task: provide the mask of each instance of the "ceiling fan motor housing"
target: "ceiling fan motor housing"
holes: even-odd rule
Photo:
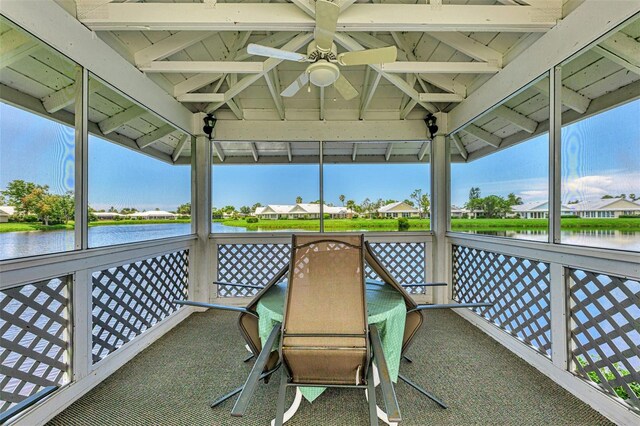
[[[339,78],[340,74],[338,66],[325,60],[321,60],[312,64],[306,69],[309,74],[309,79],[311,83],[319,87],[326,87],[334,83]]]

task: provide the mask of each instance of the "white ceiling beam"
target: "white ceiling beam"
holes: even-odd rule
[[[233,99],[233,98],[260,78],[262,78],[263,74],[253,74],[245,77],[239,81],[225,92],[225,100]],[[312,34],[300,34],[292,39],[282,47],[283,50],[296,51],[306,45],[313,38]],[[263,73],[266,73],[270,71],[283,61],[281,59],[269,58],[263,64]],[[224,103],[210,103],[205,109],[206,112],[212,112],[221,107]]]
[[[172,3],[116,4],[110,3],[79,15],[79,20],[93,31],[141,30],[156,31],[160,30],[177,31],[183,30],[218,31],[246,31],[250,30],[267,31],[314,31],[316,21],[295,4],[257,4],[235,3],[217,4],[215,8],[197,3]],[[353,4],[339,16],[337,27],[338,31],[418,31],[422,32],[445,31],[535,32],[548,30],[556,24],[556,20],[543,10],[535,8],[476,5],[444,5],[436,7],[420,4]]]
[[[228,99],[226,102],[229,108],[233,113],[239,120],[243,120],[244,118],[244,113],[238,102],[237,104],[233,99]]]
[[[4,68],[22,59],[41,48],[41,46],[37,41],[17,30],[12,29],[0,35],[0,69]]]
[[[373,81],[369,87],[368,87],[366,92],[363,98],[363,101],[360,109],[359,118],[362,120],[373,98],[373,96],[377,88],[382,76],[380,73],[376,73]],[[369,67],[366,69],[370,69]]]
[[[308,15],[314,17],[315,17],[315,4],[313,3],[309,0],[292,0],[290,1],[294,4]]]
[[[41,99],[43,105],[46,111],[50,113],[54,113],[71,105],[75,102],[77,83],[74,83],[66,87],[50,94]],[[90,95],[103,87],[102,84],[95,79],[90,79],[88,91]]]
[[[409,62],[399,61],[392,63],[382,64],[381,67],[385,72],[392,73],[405,73],[428,74],[432,73],[443,74],[482,74],[487,73],[491,74],[496,73],[500,70],[500,67],[484,62]]]
[[[485,62],[498,68],[502,67],[503,55],[499,52],[477,41],[458,32],[434,32],[429,34],[430,36],[443,43],[455,49],[476,60]]]
[[[638,12],[638,2],[633,0],[619,0],[612,8],[609,2],[593,1],[585,1],[548,32],[541,37],[528,48],[526,54],[520,55],[511,61],[509,65],[468,96],[466,100],[448,113],[448,132],[454,132],[473,120],[479,115],[493,107],[497,99],[504,99],[521,89],[547,71],[583,49],[589,46],[603,34],[614,29]],[[529,9],[527,6],[520,9]],[[510,6],[497,6],[508,8]]]
[[[98,125],[103,134],[108,134],[116,130],[123,125],[132,120],[145,114],[147,111],[141,107],[137,105],[133,105],[125,110],[99,122]]]
[[[143,65],[158,60],[163,59],[189,47],[215,34],[209,31],[182,31],[172,35],[134,53],[134,59],[137,66]]]
[[[287,153],[288,161],[291,162],[292,162],[292,152],[291,143],[289,142],[286,143]]]
[[[589,106],[591,99],[572,90],[563,85],[561,92],[561,100],[564,105],[580,113],[586,112]],[[546,96],[549,97],[549,85],[548,80],[544,80],[537,83],[533,86],[537,91]]]
[[[221,73],[217,74],[208,74],[198,74],[189,78],[186,80],[175,85],[173,91],[175,97],[201,88],[218,80],[225,75]],[[288,32],[278,32],[256,42],[259,44],[270,47],[278,47],[290,40],[295,34]],[[232,48],[226,58],[236,61],[242,61],[252,57],[246,50],[240,40],[235,40],[239,43],[238,49]]]
[[[595,52],[611,61],[635,73],[636,74],[640,75],[640,67],[636,66],[629,62],[625,59],[600,46],[595,46],[591,49]]]
[[[429,102],[434,103],[438,102],[443,103],[453,103],[462,102],[464,99],[464,97],[458,94],[452,93],[419,93],[419,99],[423,102]]]
[[[608,51],[612,54],[622,58],[636,68],[640,67],[640,43],[626,34],[619,31],[606,39],[598,45],[601,48]]]
[[[467,87],[460,83],[447,76],[443,75],[435,74],[419,74],[419,77],[437,87],[448,92],[454,93],[462,96],[466,98],[467,92]]]
[[[459,135],[457,134],[452,134],[451,137],[458,151],[462,157],[463,157],[466,161],[468,157],[468,153]]]
[[[535,120],[531,119],[520,113],[503,105],[501,105],[494,110],[493,113],[498,116],[508,121],[517,127],[531,134],[534,133],[539,123]]]
[[[433,112],[437,111],[433,106],[427,103],[420,101],[418,92],[399,76],[392,74],[388,74],[383,71],[380,65],[371,64],[370,67],[382,75],[387,80],[408,96],[416,101],[427,110]],[[351,37],[349,35],[342,33],[336,33],[334,40],[350,51],[355,51],[364,50],[364,47]]]
[[[250,143],[251,152],[255,162],[258,162],[259,158],[259,155],[256,144],[253,142]]]
[[[501,137],[496,136],[473,124],[469,124],[462,129],[462,130],[491,145],[497,148],[499,147],[502,141]]]
[[[185,132],[191,132],[193,113],[138,70],[84,25],[54,2],[49,0],[9,1],[2,0],[2,15],[9,19],[39,39],[46,40],[47,44],[78,64],[88,69],[100,78],[174,124]],[[134,6],[137,4],[125,4],[125,6]]]
[[[221,162],[224,162],[226,157],[224,150],[220,142],[214,140],[213,143],[214,151],[217,156]]]
[[[172,159],[174,163],[177,161],[186,146],[187,143],[190,139],[189,135],[185,134],[184,133],[181,137],[172,154]]]
[[[166,124],[149,133],[142,136],[135,141],[141,150],[155,143],[160,139],[168,135],[176,130],[172,125]]]
[[[275,75],[273,75],[273,80],[270,73],[265,73],[264,76],[268,88],[279,116],[281,120],[285,120],[285,115],[284,104],[282,98],[280,94],[278,77]],[[275,73],[276,68],[272,69]]]
[[[357,157],[358,145],[359,144],[355,142],[353,143],[352,154],[352,161],[355,162]]]
[[[388,162],[393,150],[393,143],[389,143],[387,146],[385,154],[385,161],[387,161]]]
[[[176,99],[181,102],[190,103],[213,102],[224,102],[225,98],[224,93],[187,93],[182,95],[177,96]]]
[[[406,118],[409,114],[415,107],[417,105],[417,101],[414,99],[409,99],[409,100],[403,109],[401,110],[400,117],[401,120],[405,120]]]
[[[430,143],[429,141],[425,141],[422,145],[419,151],[418,156],[418,160],[421,161],[422,161],[427,152],[430,145]]]
[[[154,61],[138,66],[140,70],[146,73],[182,73],[186,74],[207,73],[261,73],[264,71],[263,62],[216,61]]]
[[[427,139],[424,122],[420,120],[369,120],[317,121],[269,120],[252,120],[250,125],[242,121],[231,119],[229,120],[218,120],[216,127],[216,139],[224,141],[253,141],[251,140],[284,142],[295,141],[316,141],[320,140],[341,141],[400,141],[423,140]]]

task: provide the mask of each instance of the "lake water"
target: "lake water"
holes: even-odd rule
[[[0,260],[74,250],[74,232],[70,230],[0,233]],[[176,223],[174,224],[123,225],[89,227],[89,247],[93,248],[183,235],[188,235],[191,231],[191,223]],[[586,230],[582,231],[562,231],[562,243],[577,245],[617,249],[631,251],[640,251],[640,232],[633,232],[598,230]],[[473,233],[494,235],[515,238],[542,241],[547,241],[547,230],[536,230],[534,231],[467,231]],[[235,233],[252,232],[243,228],[226,226],[215,221],[212,225],[212,233]],[[295,230],[285,230],[290,232]]]

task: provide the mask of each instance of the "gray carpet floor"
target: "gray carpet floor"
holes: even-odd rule
[[[209,409],[209,401],[243,383],[252,367],[241,362],[247,354],[236,323],[237,314],[211,311],[194,314],[52,420],[49,425],[266,425],[274,418],[279,376],[266,385],[260,384],[247,414],[242,418],[231,418],[230,411],[234,400],[229,400],[215,409]],[[450,404],[449,409],[443,410],[402,382],[397,385],[396,390],[403,418],[402,425],[604,425],[610,422],[454,313],[447,311],[425,313],[425,322],[409,352],[414,362],[410,364],[404,361],[400,371]],[[329,389],[312,404],[304,401],[296,416],[286,425],[368,425],[368,407],[362,389]],[[288,389],[288,405],[295,391]]]

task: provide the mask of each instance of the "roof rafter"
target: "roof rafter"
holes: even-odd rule
[[[44,107],[49,113],[54,113],[71,105],[75,102],[77,82],[74,83],[42,98],[41,100]],[[102,84],[95,79],[89,79],[89,86],[88,91],[90,95],[103,87]]]
[[[422,161],[427,152],[430,145],[430,141],[424,141],[419,151],[418,156],[418,160],[421,161]]]
[[[275,73],[277,72],[275,67],[272,71],[274,73],[272,81],[272,76],[268,73],[264,73],[264,78],[275,105],[276,109],[281,120],[285,120],[285,115],[284,104],[282,98],[280,94],[279,79]]]
[[[0,35],[0,69],[8,66],[22,59],[41,48],[41,46],[37,41],[17,30],[12,29]]]
[[[98,124],[103,134],[108,134],[116,130],[123,125],[130,121],[147,113],[145,109],[137,105],[133,105],[125,110],[101,121]]]
[[[539,123],[538,122],[523,115],[518,112],[503,105],[501,105],[493,111],[496,115],[510,122],[521,129],[526,131],[531,134],[534,133]]]
[[[218,157],[221,162],[224,162],[226,157],[224,150],[220,142],[213,140],[213,145],[215,153]]]
[[[137,139],[136,138],[136,143],[139,147],[139,148],[143,149],[155,143],[160,139],[168,135],[176,130],[172,125],[166,124],[149,133],[146,134]]]
[[[143,65],[158,60],[163,59],[176,53],[215,34],[209,31],[182,31],[172,35],[153,44],[134,53],[134,59],[137,66]]]
[[[175,148],[171,156],[174,163],[177,161],[186,146],[187,141],[190,139],[189,135],[185,134],[184,133]]]
[[[362,120],[373,98],[373,96],[377,88],[382,76],[381,73],[377,73],[374,78],[373,82],[367,87],[367,90],[362,99],[362,103],[359,114],[359,118]],[[367,68],[369,71],[370,69],[368,66]]]
[[[468,157],[468,153],[458,134],[453,134],[452,133],[451,138],[453,141],[461,156],[462,156],[466,161]]]
[[[563,85],[561,92],[561,99],[562,103],[577,112],[582,113],[586,112],[589,106],[591,99]],[[532,87],[542,94],[548,97],[550,89],[548,84],[548,80],[541,80]]]
[[[503,55],[499,52],[477,41],[458,32],[434,32],[429,34],[430,36],[443,43],[455,49],[476,60],[486,62],[490,65],[500,68],[502,67]]]
[[[147,73],[182,73],[186,74],[205,73],[245,73],[249,74],[254,73],[264,73],[263,62],[220,61],[153,61],[139,66],[139,69]]]
[[[469,124],[461,130],[465,132],[470,134],[494,147],[498,148],[503,140],[500,137],[496,136],[473,124]]]
[[[487,73],[492,74],[499,71],[501,67],[484,62],[424,62],[412,61],[408,62],[398,61],[393,63],[383,64],[380,66],[386,73],[403,73],[426,74],[461,74],[465,73],[478,74],[482,74]]]
[[[147,3],[143,4],[109,3],[78,15],[79,20],[89,28],[96,31],[135,30],[142,28],[152,31],[163,30],[244,31],[249,30],[314,31],[315,21],[306,13],[302,13],[297,4],[218,3],[214,9],[205,4],[189,3]],[[444,5],[433,7],[422,4],[353,4],[339,16],[337,27],[339,31],[453,31],[527,32],[548,31],[557,21],[544,10],[536,8],[487,5]]]

